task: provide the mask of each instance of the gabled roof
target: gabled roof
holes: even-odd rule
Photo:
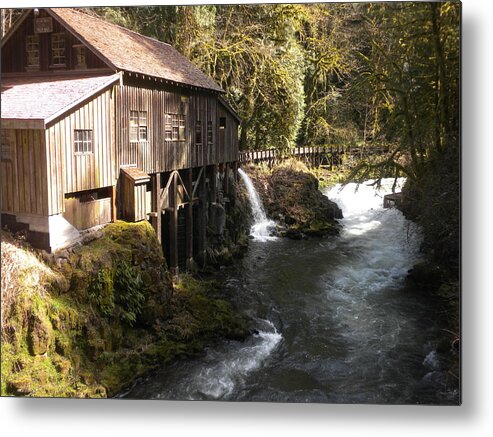
[[[45,127],[48,123],[113,83],[119,80],[119,74],[108,76],[95,76],[74,78],[60,77],[38,77],[2,78],[1,87],[1,113],[2,125],[7,125],[10,121],[30,121],[30,126],[41,129]]]
[[[51,15],[65,26],[77,37],[87,45],[114,69],[150,76],[167,80],[180,84],[184,84],[223,93],[223,89],[170,45],[92,16],[69,8],[53,8],[47,10]]]

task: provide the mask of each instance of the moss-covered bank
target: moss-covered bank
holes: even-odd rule
[[[262,199],[267,215],[281,225],[280,235],[296,239],[302,238],[306,236],[316,236],[333,235],[339,233],[339,225],[336,220],[342,217],[342,212],[336,204],[323,195],[319,188],[319,181],[305,165],[298,161],[290,160],[272,168],[257,166],[250,166],[246,169]]]
[[[2,232],[2,395],[77,397],[105,397],[113,395],[133,382],[136,378],[169,361],[202,353],[204,346],[220,337],[242,339],[248,335],[246,323],[225,299],[220,283],[198,281],[189,276],[183,276],[173,284],[167,271],[161,248],[150,225],[146,222],[135,224],[117,222],[106,227],[100,237],[89,243],[59,254],[56,263],[46,264],[40,256]]]

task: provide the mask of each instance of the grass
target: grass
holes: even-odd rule
[[[2,233],[2,374],[1,393],[6,396],[91,397],[105,397],[114,395],[140,376],[169,361],[202,353],[204,346],[220,337],[243,339],[248,335],[247,322],[238,315],[224,298],[221,284],[213,281],[204,282],[187,275],[182,276],[172,285],[160,247],[151,227],[147,223],[131,224],[118,222],[107,227],[103,237],[94,241],[70,254],[69,261],[59,269],[42,262],[34,252],[12,239],[8,234]]]

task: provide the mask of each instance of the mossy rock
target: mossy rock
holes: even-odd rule
[[[417,286],[424,290],[438,290],[442,282],[443,273],[441,267],[429,261],[425,261],[415,264],[413,267],[408,273],[408,279],[412,282]]]
[[[33,314],[29,325],[28,338],[28,343],[30,347],[30,352],[34,355],[42,355],[48,352],[51,345],[54,344],[54,332],[51,323],[45,318]]]
[[[3,395],[8,394],[16,396],[29,396],[32,392],[32,382],[28,375],[22,374],[17,374],[14,378],[7,381],[6,386],[6,393],[2,393]]]
[[[278,222],[286,230],[279,235],[294,239],[300,239],[310,236],[318,237],[338,234],[339,228],[336,219],[343,218],[341,209],[320,192],[317,178],[303,165],[298,163],[278,166],[273,168],[270,172],[253,170],[251,176],[264,204],[268,216]]]

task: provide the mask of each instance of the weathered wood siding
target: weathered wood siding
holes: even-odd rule
[[[218,163],[236,161],[238,150],[238,123],[220,103],[215,95],[197,91],[193,93],[173,87],[144,87],[145,81],[139,84],[130,83],[118,88],[116,98],[116,127],[117,165],[135,165],[147,173],[166,172],[177,169],[196,167]],[[165,114],[178,114],[185,115],[185,137],[184,141],[165,139]],[[147,141],[130,142],[130,111],[145,111],[147,115]],[[196,122],[201,121],[202,143],[196,144]],[[208,140],[207,129],[208,121],[212,123],[213,138],[211,144]],[[226,129],[219,129],[219,116],[226,117]]]
[[[116,154],[114,136],[114,101],[112,97],[112,88],[102,92],[48,127],[46,131],[46,153],[49,165],[49,169],[47,177],[49,215],[63,212],[63,199],[65,194],[80,191],[90,190],[115,185],[115,160]],[[74,144],[74,130],[92,130],[93,153],[75,153]]]
[[[217,128],[217,147],[216,162],[235,162],[238,158],[238,122],[226,108],[219,102],[217,104],[217,117],[218,121]],[[223,129],[220,125],[220,121],[221,117],[225,119],[226,124]]]
[[[1,160],[1,178],[2,202],[1,206],[2,212],[48,215],[47,163],[44,132],[40,130],[22,130],[6,129],[4,134],[11,150],[10,159]]]
[[[40,64],[38,71],[55,71],[74,70],[78,68],[76,58],[76,49],[73,47],[83,43],[79,40],[53,18],[53,32],[39,34]],[[1,53],[1,58],[2,72],[7,73],[31,71],[36,70],[27,67],[26,38],[29,35],[34,35],[34,14],[32,11],[29,15],[16,31],[5,44],[2,48]],[[65,66],[55,66],[51,65],[52,54],[51,41],[51,37],[52,33],[63,33],[65,36],[65,53],[66,61]],[[86,69],[96,69],[107,68],[106,64],[91,51],[87,47],[85,51],[86,63]],[[49,16],[46,11],[40,9],[39,14],[40,18]]]
[[[136,222],[147,219],[147,213],[151,211],[148,205],[147,183],[139,183],[135,184],[135,182],[127,177],[123,176],[121,181],[122,197],[122,203],[121,208],[122,214],[122,218],[127,221]]]
[[[79,230],[82,230],[90,228],[94,226],[105,224],[111,222],[111,214],[112,202],[111,198],[104,198],[85,202],[81,202],[79,198],[71,198],[65,199],[65,207],[64,218]]]

